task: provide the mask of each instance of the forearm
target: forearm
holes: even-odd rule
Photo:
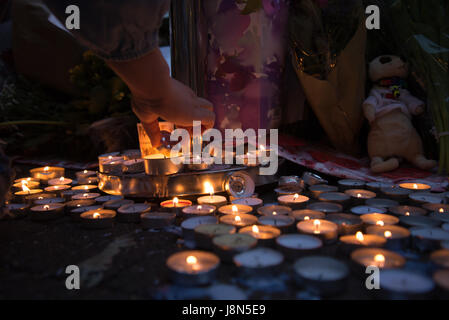
[[[84,45],[106,60],[112,60],[119,61],[136,59],[141,57],[158,47],[158,31],[164,15],[169,9],[170,0],[110,0],[106,1],[92,0],[43,0],[49,8],[63,23],[68,16],[65,12],[67,6],[72,5],[77,5],[80,10],[80,30],[70,30],[75,37]]]

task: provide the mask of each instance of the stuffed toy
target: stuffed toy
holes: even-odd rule
[[[400,161],[404,159],[421,169],[428,170],[433,168],[437,165],[436,161],[427,159],[423,154],[423,147],[421,139],[411,121],[412,115],[418,115],[424,112],[424,103],[412,95],[406,88],[405,80],[408,76],[408,65],[398,56],[386,55],[375,58],[369,65],[369,75],[374,85],[369,96],[363,104],[363,111],[371,126],[368,138],[368,152],[371,159],[371,170],[376,173],[391,171],[399,167]]]

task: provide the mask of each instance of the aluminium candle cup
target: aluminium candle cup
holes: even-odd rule
[[[241,228],[238,232],[240,234],[247,234],[257,239],[260,246],[273,247],[275,243],[276,238],[280,236],[282,232],[278,228],[270,226],[256,225],[252,225],[254,226],[249,226]]]
[[[377,196],[374,192],[362,189],[349,189],[345,191],[346,195],[350,196],[351,201],[351,205],[354,206],[363,205],[367,199],[373,199]]]
[[[399,187],[405,189],[413,191],[411,192],[416,192],[429,191],[432,189],[430,185],[422,183],[416,182],[405,182],[399,184]]]
[[[198,204],[203,205],[210,205],[215,207],[218,208],[227,204],[228,202],[227,198],[223,196],[217,195],[206,195],[208,196],[203,196],[198,198],[197,201]]]
[[[56,203],[53,204],[39,205],[30,208],[30,218],[35,221],[44,221],[53,220],[63,216],[64,211],[64,204]]]
[[[345,263],[334,258],[322,256],[311,256],[298,259],[293,265],[295,282],[298,286],[307,289],[324,297],[328,297],[339,294],[345,290],[347,286],[347,280],[349,276],[349,269]]]
[[[172,212],[176,214],[177,216],[181,217],[183,208],[190,206],[192,206],[192,202],[188,200],[174,198],[174,199],[161,202],[160,205],[161,211]]]
[[[387,241],[385,248],[393,250],[402,250],[408,248],[410,244],[410,231],[406,228],[395,225],[383,226],[374,226],[370,226],[366,228],[366,234],[373,234],[385,237]]]
[[[449,269],[449,250],[445,249],[441,249],[431,253],[430,257],[430,261],[431,261],[433,265],[435,270],[440,269]]]
[[[72,200],[90,200],[95,199],[101,196],[99,193],[79,193],[72,196]]]
[[[439,227],[441,223],[440,222],[428,217],[424,216],[401,216],[399,217],[400,223],[400,225],[404,226],[408,228],[413,227],[427,227],[432,228]]]
[[[428,192],[416,192],[409,195],[410,203],[419,206],[421,206],[428,203],[437,204],[442,204],[444,200],[444,198],[436,194]]]
[[[100,196],[94,199],[97,204],[104,205],[106,202],[114,200],[123,200],[124,198],[123,196],[115,195],[107,195],[103,196]]]
[[[329,192],[327,193],[323,193],[318,197],[318,201],[323,202],[327,202],[336,203],[342,205],[343,207],[347,206],[350,202],[351,198],[350,196],[344,193],[338,192]]]
[[[236,204],[245,205],[249,206],[253,208],[253,211],[257,211],[257,209],[263,206],[263,200],[259,198],[253,197],[247,197],[245,198],[241,198],[232,200],[231,204]]]
[[[444,299],[445,300],[449,299],[449,270],[439,270],[434,273],[433,278],[434,281],[437,287],[437,295],[440,299]]]
[[[381,270],[379,279],[380,290],[370,290],[377,299],[392,300],[415,300],[432,299],[433,295],[435,292],[435,284],[432,278],[426,276],[412,271],[392,269],[390,270]]]
[[[144,229],[161,229],[170,226],[174,225],[176,220],[176,214],[172,212],[148,212],[141,214],[140,218],[141,222],[141,227]]]
[[[395,269],[399,269],[403,268],[406,263],[406,259],[398,253],[381,248],[361,248],[353,251],[350,256],[351,258],[351,266],[354,271],[354,274],[364,279],[363,285],[367,276],[366,272],[366,268],[372,266],[377,267],[381,270]]]
[[[279,236],[276,240],[276,247],[287,259],[292,260],[308,255],[318,254],[323,246],[323,242],[318,238],[313,236],[298,234],[287,234]]]
[[[370,182],[366,184],[366,188],[371,191],[378,193],[381,192],[381,189],[391,188],[394,187],[394,184],[389,182]]]
[[[351,235],[346,235],[342,236],[339,240],[337,252],[345,257],[350,257],[351,253],[355,250],[362,248],[381,248],[385,246],[387,241],[384,237],[377,235],[358,233]]]
[[[127,160],[123,161],[122,165],[122,169],[123,173],[132,174],[141,173],[145,172],[144,160],[142,159],[133,159],[131,160]]]
[[[219,223],[230,225],[235,227],[238,228],[246,227],[252,225],[257,224],[258,220],[255,216],[248,214],[239,214],[237,215],[224,215],[219,218]]]
[[[98,192],[98,185],[80,185],[72,187],[72,190],[88,193],[91,192]]]
[[[219,222],[217,218],[212,216],[201,216],[197,217],[193,217],[185,220],[181,223],[182,234],[184,239],[187,240],[194,240],[194,236],[195,234],[194,229],[200,225],[205,224],[218,224],[218,221]]]
[[[317,202],[307,205],[307,209],[318,211],[322,212],[326,214],[331,213],[339,213],[343,211],[343,209],[342,205],[336,203],[324,202]]]
[[[114,220],[116,215],[116,212],[112,210],[99,209],[97,210],[93,210],[82,213],[80,215],[82,226],[87,229],[105,229],[112,228],[114,224]]]
[[[106,157],[101,156],[97,159],[99,159],[99,172],[105,173],[108,174],[114,174],[121,173],[122,171],[122,164],[124,160],[123,156],[117,155],[112,155],[112,154]]]
[[[309,187],[309,192],[311,196],[312,197],[317,200],[321,194],[326,193],[332,192],[336,192],[338,191],[338,187],[329,185],[325,185],[319,184],[321,185],[313,185]]]
[[[141,220],[141,214],[148,212],[151,210],[151,205],[143,203],[139,203],[135,204],[134,203],[130,203],[122,206],[117,209],[117,221],[124,223],[139,223]]]
[[[123,199],[121,200],[111,200],[103,204],[103,206],[105,209],[112,210],[116,210],[123,206],[128,205],[134,204],[134,202],[133,200]]]
[[[266,205],[262,207],[260,207],[257,211],[257,213],[262,216],[282,215],[289,215],[293,212],[291,208],[287,206],[275,205]]]
[[[183,160],[181,156],[172,158],[152,158],[150,156],[144,158],[145,174],[153,176],[163,176],[175,174],[181,171],[184,167]]]
[[[215,253],[221,258],[223,262],[229,263],[233,263],[233,257],[237,254],[247,251],[251,250],[257,246],[258,240],[248,234],[234,233],[232,234],[218,235],[212,239],[212,243]]]
[[[328,214],[325,219],[334,223],[338,226],[338,235],[347,235],[354,234],[357,232],[362,230],[363,224],[362,220],[358,216],[351,214],[337,213],[339,214]]]
[[[233,261],[235,265],[238,269],[241,276],[250,277],[262,277],[271,276],[279,271],[281,266],[284,261],[284,256],[279,252],[275,250],[268,248],[256,248],[248,251],[237,254],[233,257]]]
[[[441,248],[441,241],[449,241],[449,232],[445,231],[440,228],[418,227],[414,227],[409,229],[412,236],[412,247],[421,252],[429,252],[437,250]]]
[[[71,185],[73,182],[73,180],[68,178],[66,178],[62,176],[62,177],[54,179],[51,179],[47,181],[47,183],[49,186],[62,185]]]
[[[336,241],[338,236],[338,225],[330,221],[326,220],[314,219],[316,220],[311,220],[298,222],[297,227],[298,231],[302,234],[312,235],[320,238],[323,242],[327,244],[332,243]]]
[[[294,217],[286,215],[277,215],[275,216],[263,216],[259,217],[258,221],[260,225],[267,226],[271,226],[280,229],[281,233],[287,233],[293,230],[294,232],[296,219]]]
[[[30,174],[32,178],[38,179],[43,183],[47,183],[48,180],[62,177],[65,173],[65,169],[60,167],[55,167],[48,166],[44,167],[36,168],[30,170]]]
[[[236,233],[236,229],[234,226],[223,224],[205,224],[197,226],[194,230],[194,239],[197,246],[199,248],[207,250],[213,250],[213,241],[212,243],[213,238],[223,235],[234,234]]]
[[[49,186],[44,189],[45,192],[48,193],[53,193],[57,195],[58,197],[62,197],[62,192],[71,189],[71,186],[67,185],[52,185],[54,186]]]
[[[365,201],[365,205],[368,206],[383,208],[389,208],[399,206],[399,203],[396,201],[389,199],[377,198],[373,198]]]
[[[19,219],[23,218],[27,216],[30,208],[30,205],[26,203],[20,203],[22,204],[14,203],[10,203],[5,205],[5,207],[10,217],[14,219]]]
[[[365,230],[370,226],[387,226],[396,225],[398,224],[400,220],[396,217],[391,215],[375,213],[370,213],[372,214],[367,214],[360,217],[364,225],[365,229]]]
[[[73,201],[66,202],[65,205],[65,213],[69,215],[72,210],[77,209],[75,208],[87,207],[95,205],[95,201],[93,200],[71,200]]]
[[[169,275],[173,283],[184,286],[200,286],[210,284],[215,278],[216,272],[220,264],[220,259],[214,254],[203,251],[193,250],[191,251],[184,251],[173,254],[166,260],[166,265],[169,271]]]
[[[390,188],[383,188],[381,189],[381,193],[388,198],[396,201],[400,203],[403,203],[408,202],[409,198],[408,197],[412,192],[413,191],[397,187],[392,187]]]
[[[300,221],[318,219],[325,219],[326,215],[325,213],[308,209],[304,209],[302,210],[296,210],[291,213],[291,216],[295,218],[295,220],[299,222]]]
[[[214,215],[216,211],[216,207],[212,205],[202,204],[198,204],[200,205],[196,205],[185,207],[182,210],[183,215],[181,216],[185,219],[198,216],[212,216]]]
[[[419,207],[411,206],[397,206],[389,208],[389,212],[395,215],[400,216],[425,216],[428,212],[424,209]]]
[[[248,214],[252,212],[253,210],[253,208],[251,206],[235,204],[230,204],[232,205],[226,205],[219,208],[218,209],[219,214],[223,215],[242,214]]]
[[[310,198],[306,196],[298,194],[294,194],[292,195],[287,195],[279,196],[277,199],[280,205],[284,206],[289,207],[293,210],[305,209],[310,200]]]
[[[341,179],[343,180],[339,180],[338,183],[339,189],[343,191],[351,189],[363,188],[366,184],[365,181],[352,179]]]
[[[368,206],[358,206],[350,209],[351,213],[352,213],[356,215],[362,215],[376,213],[384,214],[387,213],[387,209]]]

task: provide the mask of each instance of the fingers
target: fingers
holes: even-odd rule
[[[142,124],[145,130],[151,141],[152,145],[154,148],[158,148],[160,146],[161,142],[161,134],[159,126],[159,122],[156,120],[157,121],[149,122],[142,122]]]

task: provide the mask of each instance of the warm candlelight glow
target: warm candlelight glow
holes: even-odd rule
[[[406,212],[405,215],[406,216],[410,216],[410,212]]]
[[[381,254],[377,254],[374,258],[374,260],[379,267],[383,267],[385,263],[385,256]]]
[[[380,226],[384,226],[385,225],[384,221],[380,220],[381,221],[378,221],[377,220],[376,225]]]
[[[202,208],[201,204],[200,206],[199,204],[197,207],[198,210],[201,210]]]
[[[296,193],[293,198],[294,201],[296,201],[299,197],[298,193],[297,195]]]
[[[96,211],[93,215],[94,220],[95,219],[99,219],[101,216],[101,214],[97,212]]]
[[[66,179],[63,177],[64,176],[60,177],[60,179],[58,180],[63,181]]]
[[[241,222],[241,217],[237,215],[236,217],[235,215],[235,222]]]
[[[30,190],[26,185],[22,185],[22,190],[25,192],[30,192]]]
[[[195,256],[188,256],[186,259],[187,264],[192,265],[197,264],[198,260]]]
[[[442,208],[440,208],[439,211],[440,213],[444,213],[444,209]]]
[[[413,189],[418,189],[419,188],[417,184],[415,184],[417,183],[413,184]]]
[[[90,187],[86,185],[84,188],[86,190],[90,189],[88,188]]]
[[[46,172],[50,170],[50,167],[46,166],[45,168],[44,166],[44,171]]]
[[[260,145],[260,149],[261,151],[265,151],[265,149],[266,149],[264,145]]]
[[[84,196],[82,197],[88,197],[90,195],[86,193],[82,195]]]
[[[272,213],[273,216],[276,216],[277,214],[276,210],[275,212],[274,210]]]
[[[89,172],[86,170],[84,170],[83,173],[86,174]]]
[[[26,180],[21,180],[21,184],[24,185],[28,185],[28,181]]]
[[[357,195],[357,198],[361,198],[362,196],[359,192]]]
[[[43,210],[49,210],[50,208],[50,206],[49,205],[45,205],[43,208],[45,209]]]
[[[315,230],[314,231],[315,234],[319,234],[320,232],[320,228],[321,224],[320,220],[314,220],[314,222],[313,222]]]
[[[214,193],[214,189],[210,182],[205,182],[204,185],[204,189],[206,193],[209,193],[211,197],[212,197]]]
[[[233,205],[232,208],[232,212],[233,214],[237,214],[238,210],[238,209],[236,205]]]
[[[356,238],[359,242],[363,242],[364,241],[364,237],[362,232],[357,232],[356,234]]]
[[[392,235],[391,231],[388,231],[388,230],[384,232],[385,239],[386,238],[391,238],[392,236]]]
[[[259,233],[259,228],[255,225],[253,225],[252,230],[253,233]]]
[[[304,219],[306,221],[310,220],[310,217],[309,216],[305,216]]]
[[[174,207],[176,207],[178,205],[179,201],[179,200],[176,196],[174,199],[173,197],[173,201],[172,199]]]

